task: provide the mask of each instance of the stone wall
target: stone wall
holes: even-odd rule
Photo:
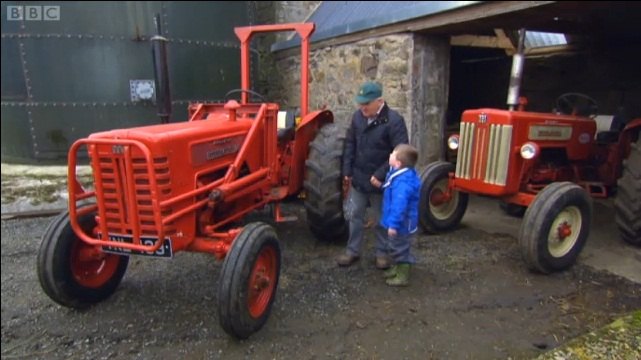
[[[326,107],[333,112],[337,123],[346,126],[356,108],[354,97],[360,84],[369,80],[380,82],[383,86],[383,96],[390,106],[400,112],[408,121],[410,89],[409,60],[412,49],[412,35],[392,35],[372,38],[353,43],[314,50],[310,57],[310,84],[309,109],[314,110]],[[280,81],[281,87],[272,95],[285,107],[299,107],[300,99],[300,54],[276,59],[276,74]]]
[[[404,116],[408,130],[411,144],[417,147],[420,155],[419,166],[423,166],[441,157],[443,141],[439,138],[443,127],[449,88],[449,39],[415,34],[398,34],[371,38],[353,43],[316,49],[310,55],[310,84],[309,109],[314,110],[325,107],[333,112],[336,122],[346,128],[356,107],[354,96],[360,84],[369,80],[377,81],[383,85],[383,96],[389,106],[398,111]],[[271,97],[287,108],[295,108],[300,106],[300,54],[277,58],[269,89]]]
[[[266,1],[250,1],[251,18],[254,20],[255,24],[272,24],[276,22],[275,18],[276,10],[278,2]]]
[[[253,78],[252,88],[264,96],[269,101],[277,102],[286,96],[281,89],[285,87],[277,71],[274,54],[270,50],[273,43],[286,40],[297,35],[293,32],[279,32],[262,34],[252,39],[252,47],[255,51],[256,57],[253,58],[251,65],[253,70],[257,71],[255,80]],[[255,10],[255,18],[257,24],[277,24],[303,22],[308,19],[313,12],[322,1],[257,1],[253,3]]]
[[[274,8],[275,23],[291,23],[304,22],[318,6],[323,1],[276,1],[278,2],[273,2]],[[279,41],[289,38],[292,34],[283,33],[276,36]]]

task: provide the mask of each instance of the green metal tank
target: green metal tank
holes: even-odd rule
[[[1,153],[3,162],[40,162],[65,163],[68,147],[76,140],[96,131],[160,123],[155,102],[156,86],[154,79],[151,38],[156,34],[154,15],[160,14],[162,34],[167,39],[169,79],[172,103],[171,122],[187,120],[187,104],[192,101],[221,101],[228,90],[240,87],[240,55],[238,41],[233,31],[234,27],[254,24],[254,2],[231,1],[189,2],[166,1],[88,2],[10,2],[2,2],[1,105]]]

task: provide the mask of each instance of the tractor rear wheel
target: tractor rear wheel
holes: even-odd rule
[[[428,165],[421,175],[421,180],[422,184],[420,193],[419,210],[419,219],[421,224],[425,230],[431,233],[437,233],[450,230],[457,226],[460,222],[466,210],[469,197],[467,193],[456,191],[452,191],[451,196],[449,199],[444,196],[448,189],[449,173],[454,171],[454,165],[450,163],[441,161],[437,161]]]
[[[45,293],[53,300],[63,306],[74,308],[85,308],[93,304],[104,300],[113,294],[125,274],[130,257],[126,256],[105,253],[81,240],[74,232],[71,226],[69,212],[64,212],[53,220],[47,228],[43,236],[37,259],[37,270],[40,284]],[[91,234],[96,225],[95,214],[87,214],[79,218],[80,226],[86,234]]]
[[[241,339],[245,339],[263,327],[269,316],[275,298],[279,277],[281,262],[281,255],[279,241],[275,231],[271,226],[260,222],[247,224],[233,242],[231,248],[224,261],[218,285],[218,299],[219,303],[218,312],[220,325],[229,335]]]
[[[346,240],[347,228],[343,213],[343,199],[341,175],[342,152],[345,139],[345,131],[336,124],[328,123],[322,127],[310,145],[310,150],[308,158],[305,163],[306,167],[304,186],[306,191],[305,204],[308,223],[313,234],[320,240],[329,242]]]
[[[548,185],[537,195],[526,211],[520,228],[519,241],[523,257],[530,269],[545,273],[563,270],[573,265],[586,242],[590,228],[592,212],[592,204],[591,199],[585,190],[576,184],[569,182],[556,182]]]
[[[627,159],[623,161],[623,172],[621,177],[618,181],[618,186],[616,198],[614,203],[616,223],[622,238],[627,242],[633,245],[641,246],[641,133],[636,143],[631,144],[631,151]]]

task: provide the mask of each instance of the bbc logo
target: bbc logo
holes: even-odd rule
[[[46,5],[41,6],[7,6],[7,21],[19,21],[23,20],[30,21],[60,21],[60,6]]]

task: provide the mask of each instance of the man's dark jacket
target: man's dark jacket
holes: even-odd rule
[[[398,144],[408,143],[407,129],[403,117],[397,112],[391,109],[385,104],[374,121],[369,126],[367,120],[359,109],[353,114],[351,124],[348,130],[343,156],[343,176],[352,177],[352,186],[359,191],[364,193],[381,192],[370,184],[370,179],[373,174],[379,181],[383,182],[388,169],[388,160],[390,154]]]

